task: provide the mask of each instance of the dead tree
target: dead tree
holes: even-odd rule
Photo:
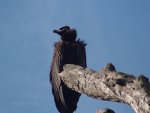
[[[127,104],[131,106],[134,110],[137,113],[150,113],[150,86],[149,79],[147,78],[143,75],[136,77],[135,76],[116,71],[114,66],[111,64],[107,64],[100,72],[96,72],[90,69],[81,67],[79,66],[67,64],[68,65],[64,66],[64,70],[63,72],[59,74],[61,78],[62,81],[71,89],[77,92],[85,94],[90,97],[103,100],[118,102]],[[113,111],[109,112],[105,111],[104,112],[99,110],[98,109],[97,113],[113,113]]]

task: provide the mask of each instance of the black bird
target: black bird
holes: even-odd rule
[[[50,82],[52,86],[52,91],[54,98],[55,103],[57,108],[60,113],[72,113],[76,110],[77,106],[77,103],[81,94],[70,89],[61,81],[59,75],[57,74],[63,71],[63,66],[66,64],[72,64],[79,65],[83,67],[87,67],[86,60],[86,52],[85,48],[86,44],[82,41],[76,39],[77,35],[77,33],[75,29],[70,29],[70,27],[69,26],[65,26],[63,27],[62,27],[58,30],[54,30],[53,32],[58,34],[61,36],[61,40],[55,43],[55,47],[52,61],[51,65],[50,76]]]

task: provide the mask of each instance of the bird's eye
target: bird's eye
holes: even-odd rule
[[[60,30],[63,30],[63,28],[60,28]]]

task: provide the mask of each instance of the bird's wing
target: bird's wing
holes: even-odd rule
[[[65,103],[64,98],[62,92],[61,81],[59,75],[58,75],[62,70],[63,69],[62,54],[63,51],[61,45],[62,47],[62,43],[60,42],[59,42],[55,44],[55,48],[53,57],[51,66],[50,75],[50,81],[52,85],[52,88],[53,94],[55,97],[55,101],[57,101],[57,103],[59,102],[63,102],[62,103],[65,107]]]
[[[80,39],[77,43],[77,51],[78,61],[78,65],[82,66],[83,67],[87,67],[86,56],[86,47],[85,49],[86,45],[83,41],[80,41]]]

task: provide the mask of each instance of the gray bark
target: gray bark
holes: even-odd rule
[[[148,78],[147,78],[143,75],[136,77],[135,76],[116,71],[114,66],[111,64],[107,64],[100,72],[96,72],[90,69],[86,68],[86,69],[82,67],[74,65],[68,64],[65,67],[64,65],[64,70],[60,75],[61,78],[66,85],[73,90],[77,91],[77,92],[85,94],[90,97],[103,100],[112,101],[116,102],[125,103],[129,105],[133,108],[136,113],[150,113],[150,86]]]
[[[110,109],[105,109],[103,110],[97,110],[96,113],[116,113]]]

